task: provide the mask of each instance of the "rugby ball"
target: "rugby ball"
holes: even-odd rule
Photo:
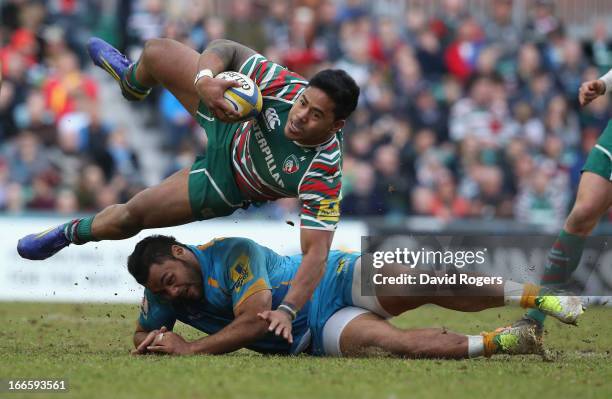
[[[232,80],[238,82],[241,86],[228,88],[223,95],[225,99],[240,115],[240,121],[244,121],[255,117],[261,112],[263,101],[261,91],[251,78],[245,75],[234,71],[224,71],[214,77],[226,80]]]

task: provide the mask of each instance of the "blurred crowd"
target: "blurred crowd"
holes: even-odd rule
[[[2,1],[0,12],[0,59],[3,82],[0,92],[0,210],[12,213],[27,211],[51,211],[67,215],[79,212],[92,212],[115,203],[126,201],[143,188],[137,154],[127,143],[125,129],[101,118],[100,84],[85,72],[89,65],[84,45],[91,34],[97,33],[90,27],[106,28],[101,18],[105,2],[52,0],[48,1]]]
[[[347,216],[383,216],[392,221],[413,215],[432,216],[446,221],[458,218],[510,218],[531,223],[561,223],[571,205],[585,158],[609,120],[612,108],[606,95],[582,110],[577,103],[578,88],[583,81],[595,79],[612,68],[612,46],[605,23],[594,18],[588,40],[579,41],[568,34],[566,23],[558,17],[552,0],[528,0],[525,20],[518,24],[512,0],[492,0],[475,9],[465,0],[442,0],[435,14],[413,5],[419,2],[381,2],[354,0],[279,0],[183,1],[139,0],[128,1],[10,0],[3,3],[0,35],[2,70],[5,79],[0,98],[0,208],[14,213],[22,210],[91,211],[128,198],[143,187],[137,149],[129,147],[125,129],[100,118],[99,84],[84,71],[91,66],[84,53],[84,43],[92,33],[104,38],[135,58],[148,38],[169,37],[202,51],[211,40],[225,37],[245,44],[308,78],[322,68],[345,68],[362,88],[359,107],[344,129],[344,149],[342,213]],[[200,147],[202,132],[170,93],[158,88],[142,107],[147,108],[164,135],[162,151],[172,161],[166,175],[191,163]],[[297,201],[283,200],[257,211],[278,218],[297,213]],[[377,12],[377,3],[385,3],[384,12]]]

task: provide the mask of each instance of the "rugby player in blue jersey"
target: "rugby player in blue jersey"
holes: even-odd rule
[[[538,353],[541,348],[533,326],[508,327],[474,336],[459,334],[436,328],[400,329],[391,325],[387,320],[429,302],[458,311],[476,311],[518,302],[525,307],[536,308],[567,323],[574,323],[582,309],[577,298],[542,294],[536,286],[507,281],[500,285],[488,285],[473,288],[481,291],[461,296],[365,296],[361,294],[361,254],[331,250],[323,277],[311,300],[296,313],[281,303],[298,270],[302,255],[282,256],[263,246],[244,238],[217,239],[200,246],[185,245],[168,236],[149,236],[138,243],[128,260],[128,270],[145,289],[142,307],[134,336],[135,354],[155,353],[178,354],[220,354],[247,348],[263,353],[280,354],[308,353],[313,355],[350,356],[366,354],[372,350],[405,357],[450,358],[464,358],[497,354],[521,354]],[[265,313],[274,310],[286,312],[292,320],[292,335],[270,325],[265,318]],[[177,319],[209,335],[190,342],[172,331]],[[400,272],[400,268],[391,266],[381,269],[386,276],[393,276]]]

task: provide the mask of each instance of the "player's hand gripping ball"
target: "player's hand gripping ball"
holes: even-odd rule
[[[226,71],[218,74],[215,78],[236,81],[241,85],[237,87],[231,87],[226,90],[224,94],[225,100],[231,105],[234,110],[240,114],[239,121],[243,121],[251,119],[257,116],[261,111],[263,103],[261,91],[251,78],[245,75],[234,71]]]

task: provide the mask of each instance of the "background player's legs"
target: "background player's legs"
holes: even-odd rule
[[[387,353],[398,356],[412,358],[435,358],[458,359],[482,356],[488,356],[498,353],[516,354],[521,353],[537,353],[540,349],[540,345],[530,330],[504,329],[494,332],[476,336],[469,336],[435,328],[413,329],[400,329],[393,326],[387,321],[371,313],[365,313],[351,320],[340,333],[339,346],[343,356],[361,356],[371,354]]]
[[[578,266],[583,251],[585,239],[593,230],[601,218],[612,205],[612,183],[596,173],[586,171],[582,174],[579,184],[576,201],[565,223],[563,228],[549,253],[541,284],[554,286],[566,282]],[[533,309],[527,313],[527,317],[540,323],[544,321],[545,315],[540,311]]]
[[[118,204],[109,206],[96,215],[93,220],[91,234],[98,240],[115,240],[128,238],[134,236],[143,229],[164,227],[180,225],[194,221],[190,203],[188,190],[189,168],[185,168],[177,172],[163,181],[158,185],[143,190],[125,204]]]
[[[146,43],[142,54],[135,68],[134,77],[139,85],[150,87],[161,85],[172,93],[181,103],[190,114],[195,115],[200,100],[193,83],[197,70],[198,61],[200,54],[193,49],[179,42],[169,39],[150,39]],[[131,78],[130,74],[126,73],[127,80]]]
[[[599,175],[591,172],[585,171],[582,175],[579,184],[577,196],[575,203],[570,213],[565,222],[564,229],[568,233],[580,236],[588,236],[595,227],[600,219],[608,210],[612,204],[612,185],[609,180],[605,179]]]

